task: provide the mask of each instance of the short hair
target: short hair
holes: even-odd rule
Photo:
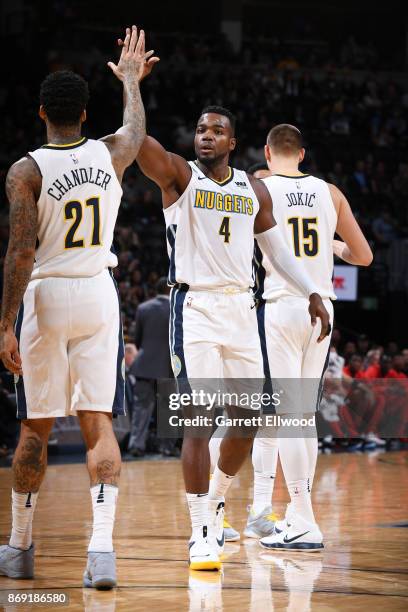
[[[201,112],[200,117],[205,114],[210,113],[218,114],[224,116],[228,117],[231,127],[232,133],[235,134],[236,118],[234,114],[228,109],[224,107],[216,105],[211,105],[204,108]]]
[[[88,83],[79,75],[71,71],[64,71],[57,71],[48,75],[41,84],[40,91],[40,103],[44,108],[46,114],[50,122],[56,125],[73,125],[78,122],[82,113],[85,109],[89,99]]]
[[[168,285],[167,278],[165,277],[160,277],[156,284],[156,290],[158,294],[165,294],[163,295],[169,294],[170,288]]]
[[[267,166],[266,162],[258,162],[249,166],[247,170],[247,173],[252,175],[256,172],[260,170],[268,170],[268,166]]]
[[[291,156],[299,152],[303,146],[303,141],[301,132],[295,126],[288,124],[279,124],[271,129],[267,137],[267,144],[278,154],[286,156]]]

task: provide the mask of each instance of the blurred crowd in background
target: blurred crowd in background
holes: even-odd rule
[[[359,272],[359,304],[347,320],[349,310],[339,317],[333,336],[331,367],[337,369],[335,378],[352,379],[406,378],[408,374],[408,343],[405,335],[399,335],[396,317],[384,321],[384,326],[359,327],[364,314],[354,323],[357,310],[362,314],[363,302],[381,318],[394,301],[402,313],[408,301],[408,88],[401,72],[401,56],[381,53],[375,41],[360,43],[352,36],[345,37],[340,45],[318,40],[312,26],[303,20],[293,23],[292,43],[272,36],[245,37],[240,51],[235,51],[222,34],[182,35],[147,31],[147,48],[153,48],[162,60],[142,85],[149,133],[156,137],[169,149],[194,160],[193,143],[195,124],[202,108],[209,104],[222,104],[236,113],[238,146],[231,163],[242,170],[263,159],[263,146],[269,129],[276,123],[292,123],[302,131],[307,152],[302,170],[334,183],[346,194],[375,254],[374,265]],[[88,137],[100,137],[117,129],[121,122],[122,96],[120,85],[106,66],[107,61],[115,58],[114,34],[102,29],[89,37],[90,28],[73,28],[70,40],[57,29],[51,33],[40,28],[36,41],[36,63],[23,75],[13,67],[29,60],[31,49],[19,39],[14,50],[8,76],[0,84],[0,115],[2,119],[2,146],[0,152],[0,177],[3,184],[8,166],[27,152],[42,145],[46,138],[43,125],[37,115],[39,82],[50,71],[69,68],[79,72],[89,81],[91,96],[84,132]],[[139,304],[155,295],[158,278],[166,274],[168,265],[160,192],[134,165],[126,173],[123,184],[123,197],[115,235],[115,246],[119,259],[115,274],[120,290],[126,343],[134,344],[136,315]],[[8,236],[6,194],[2,186],[0,193],[0,267],[2,271]],[[77,21],[80,3],[53,2],[54,10],[66,26]],[[14,410],[11,379],[4,371],[1,376],[0,404]],[[10,445],[8,434],[0,431],[0,444]]]

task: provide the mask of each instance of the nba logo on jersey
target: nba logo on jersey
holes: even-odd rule
[[[71,153],[70,156],[74,163],[77,164],[79,163],[79,161],[77,157],[74,153]]]

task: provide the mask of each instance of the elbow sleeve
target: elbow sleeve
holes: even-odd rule
[[[296,259],[287,246],[283,239],[280,231],[277,225],[272,228],[255,236],[260,248],[284,278],[292,282],[301,290],[305,297],[309,297],[313,293],[318,293],[318,292],[312,280],[307,273],[302,262]]]

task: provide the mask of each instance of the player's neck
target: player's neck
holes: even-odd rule
[[[198,160],[196,160],[196,163],[202,172],[207,176],[215,181],[220,183],[226,180],[230,172],[228,162],[228,158],[223,158],[222,160],[218,160],[212,163],[205,164]]]
[[[268,162],[268,167],[271,173],[276,175],[293,176],[303,176],[303,173],[299,169],[297,160],[286,158],[282,158],[278,159],[275,159]]]
[[[47,124],[47,140],[48,144],[68,144],[75,143],[82,139],[81,129],[81,125],[75,126],[54,126],[51,124]]]

